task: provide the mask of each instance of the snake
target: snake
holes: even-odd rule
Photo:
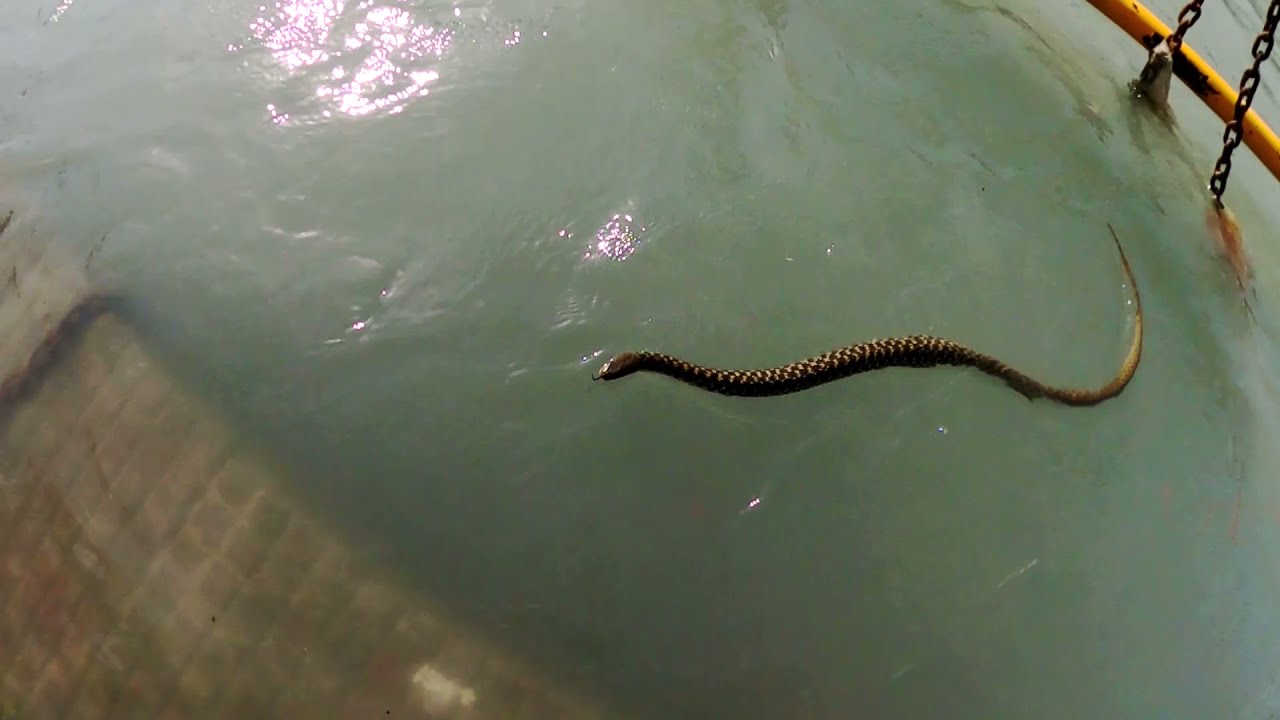
[[[940,366],[971,367],[1001,380],[1029,401],[1042,398],[1071,406],[1092,406],[1117,396],[1126,388],[1140,364],[1143,340],[1143,321],[1141,297],[1135,277],[1118,236],[1107,223],[1135,299],[1135,314],[1129,349],[1114,377],[1102,387],[1087,389],[1058,387],[1041,382],[998,359],[946,338],[921,334],[866,341],[850,345],[781,366],[756,369],[723,369],[704,366],[667,354],[645,350],[620,352],[607,360],[593,376],[593,380],[613,381],[641,372],[661,374],[709,392],[728,396],[761,397],[782,395],[799,392],[854,375],[892,367],[929,368]]]

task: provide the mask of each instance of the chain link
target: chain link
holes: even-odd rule
[[[1225,191],[1231,167],[1231,155],[1242,139],[1243,124],[1260,81],[1260,66],[1271,55],[1276,30],[1280,22],[1280,0],[1271,0],[1262,32],[1255,38],[1252,48],[1253,63],[1242,75],[1233,117],[1224,128],[1222,153],[1216,163],[1209,185],[1216,206],[1222,207],[1222,196]]]
[[[1200,17],[1203,0],[1190,0],[1178,14],[1178,24],[1173,34],[1167,37],[1166,41],[1172,55],[1176,56],[1180,49],[1185,34]]]

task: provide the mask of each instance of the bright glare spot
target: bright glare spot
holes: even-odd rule
[[[270,18],[262,16],[254,20],[250,26],[251,31],[286,69],[294,71],[327,59],[329,55],[320,47],[328,40],[334,20],[342,13],[345,3],[341,0],[279,0],[274,17]],[[265,14],[268,8],[261,5],[259,10]]]
[[[421,85],[425,85],[438,79],[440,75],[435,71],[416,71],[410,73],[410,77],[415,84]]]
[[[605,257],[620,261],[627,259],[637,249],[640,242],[639,236],[647,230],[644,226],[633,227],[634,220],[630,214],[615,214],[596,233],[584,256],[587,260],[596,257]]]
[[[428,95],[426,86],[440,79],[439,72],[422,66],[441,58],[453,42],[456,31],[417,22],[416,13],[399,6],[375,6],[367,0],[349,8],[347,0],[276,0],[273,6],[259,6],[260,16],[249,25],[254,36],[288,72],[298,72],[319,64],[335,62],[315,89],[315,96],[322,98],[335,110],[350,116],[363,116],[379,111],[394,114],[405,110],[409,99]],[[339,29],[352,14],[363,15],[344,33]],[[287,113],[274,113],[272,120],[278,123],[290,119]],[[333,114],[327,109],[320,114],[328,119]],[[454,8],[455,17],[460,15],[460,8]]]
[[[283,124],[289,120],[289,114],[281,111],[272,104],[268,104],[267,109],[271,116],[271,122],[278,125]]]
[[[74,0],[61,0],[54,9],[49,19],[50,22],[58,22],[64,14],[70,9],[74,2]]]

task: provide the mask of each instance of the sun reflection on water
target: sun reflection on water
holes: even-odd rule
[[[59,22],[64,14],[70,10],[75,0],[60,0],[55,7],[52,13],[46,22]]]
[[[258,9],[262,14],[249,25],[254,35],[288,71],[294,71],[328,59],[330,55],[322,49],[328,40],[334,21],[343,12],[345,4],[344,0],[278,0],[274,13],[268,16],[268,7],[261,4]]]
[[[646,227],[637,223],[630,213],[619,213],[613,215],[594,235],[584,254],[584,259],[606,258],[621,261],[626,260],[637,250]]]
[[[253,36],[288,73],[307,74],[315,79],[314,95],[325,105],[320,115],[327,118],[337,114],[357,117],[384,110],[389,114],[399,113],[414,98],[427,96],[430,86],[441,78],[438,70],[429,66],[444,55],[455,39],[456,27],[419,21],[416,13],[400,3],[377,5],[371,0],[364,0],[351,6],[344,0],[278,0],[273,6],[259,5],[259,16],[249,25]],[[269,109],[273,123],[284,124],[291,115],[272,105]],[[455,22],[461,11],[454,7],[448,22]]]

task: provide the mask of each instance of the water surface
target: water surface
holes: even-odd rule
[[[1125,97],[1143,52],[1083,1],[1043,8],[1021,0],[852,4],[774,0],[663,2],[232,0],[150,6],[107,0],[0,8],[0,153],[6,178],[39,197],[70,243],[105,241],[94,279],[122,290],[155,350],[293,472],[295,491],[380,562],[546,671],[634,717],[1261,717],[1280,710],[1280,623],[1269,609],[1277,591],[1276,366],[1275,182],[1242,147],[1228,192],[1257,266],[1256,322],[1250,323],[1204,232],[1205,182],[1216,156],[1221,124],[1180,85],[1173,92],[1180,127],[1172,134]],[[1148,336],[1138,377],[1120,398],[1088,410],[1028,402],[990,378],[966,370],[892,370],[769,401],[719,398],[653,376],[593,384],[590,373],[613,352],[644,346],[727,367],[776,364],[870,337],[926,332],[955,338],[1057,385],[1098,386],[1119,366],[1135,309],[1105,226],[1124,240],[1142,289]],[[1210,6],[1188,41],[1229,77],[1238,77],[1264,7]],[[1257,96],[1263,116],[1280,123],[1273,90]],[[1172,20],[1178,4],[1161,0],[1151,9]]]

